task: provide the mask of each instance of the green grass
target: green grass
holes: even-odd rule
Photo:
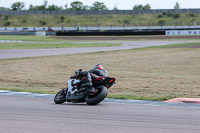
[[[61,48],[78,47],[96,47],[113,46],[118,46],[122,44],[118,43],[120,44],[113,43],[115,44],[111,43],[0,43],[0,50],[17,49],[32,49],[49,48]]]
[[[107,98],[120,99],[128,99],[137,100],[135,99],[139,100],[143,100],[154,101],[164,101],[169,99],[178,98],[175,96],[170,96],[172,95],[159,97],[144,96],[140,96],[126,95],[122,95],[112,94],[108,94]]]
[[[66,40],[52,38],[47,37],[49,36],[8,36],[4,35],[6,36],[3,35],[1,37],[0,35],[0,40],[13,40],[28,41],[68,41]]]
[[[171,15],[155,14],[149,14],[127,15],[34,15],[24,16],[20,15],[10,16],[2,16],[1,19],[1,24],[0,26],[5,27],[3,26],[10,27],[22,27],[20,26],[29,27],[49,27],[47,26],[56,27],[60,27],[63,25],[66,27],[87,27],[91,26],[92,27],[96,27],[101,26],[99,27],[109,26],[109,28],[112,24],[112,27],[119,26],[169,26],[173,26],[178,25],[183,26],[194,25],[194,20],[198,26],[200,23],[200,14],[186,13],[182,14],[181,13],[179,17],[175,18],[173,16],[173,12]],[[62,22],[61,16],[65,17],[63,22]]]
[[[83,42],[90,41],[102,41],[102,40],[103,37],[104,41],[113,41],[105,38],[107,38],[114,37],[118,39],[118,41],[124,41],[122,40],[129,41],[148,41],[146,40],[152,41],[159,40],[153,38],[156,37],[161,38],[166,36],[162,35],[157,35],[143,36],[145,35],[137,36],[89,36],[91,37],[83,36],[77,36],[74,38],[72,39],[74,40],[62,39],[63,38],[58,36],[54,38],[55,37],[43,36],[14,36],[0,35],[0,40],[8,40],[25,41],[40,41],[37,43],[42,42],[61,42],[65,41],[63,42],[71,41],[69,42],[79,41]],[[192,39],[187,38],[185,39],[161,39],[163,40],[167,40],[171,41],[178,40],[183,40],[187,41],[191,40],[195,40],[199,41],[200,39],[194,38],[196,39],[190,38]],[[101,39],[94,40],[98,37],[101,38]],[[79,38],[81,40],[75,39],[76,37]],[[141,37],[141,39],[134,39],[136,38],[140,37],[139,38]],[[57,38],[61,38],[61,39],[57,39]],[[132,39],[128,38],[131,37]],[[86,39],[89,38],[89,40]],[[93,38],[95,39],[92,39]]]
[[[179,48],[193,45],[199,45],[200,43],[200,42],[191,42],[193,43],[188,43],[174,44],[167,45],[159,46],[151,46],[146,48],[172,48],[179,47]],[[145,47],[144,49],[146,49]]]

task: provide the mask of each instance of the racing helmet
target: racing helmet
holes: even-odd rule
[[[104,69],[103,65],[99,64],[95,65],[94,69],[99,69],[103,70]]]

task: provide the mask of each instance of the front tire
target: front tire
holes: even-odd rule
[[[104,86],[100,86],[95,89],[98,89],[98,93],[94,95],[96,96],[89,96],[89,94],[86,98],[86,103],[89,105],[94,105],[98,104],[102,101],[104,100],[108,93],[108,89]]]
[[[57,104],[61,104],[65,102],[66,100],[67,89],[65,88],[63,89],[57,93],[55,97],[54,98],[54,102]]]

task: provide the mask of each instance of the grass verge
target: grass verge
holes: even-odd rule
[[[0,43],[0,50],[17,49],[32,49],[49,48],[61,48],[78,47],[97,47],[114,46],[118,46],[123,44],[118,43],[120,44],[112,43]]]
[[[55,38],[50,38],[47,36],[10,36],[2,35],[1,37],[0,35],[0,40],[13,40],[28,41],[65,41],[67,40],[59,39],[59,40]]]
[[[193,48],[198,45],[200,45],[200,42],[195,42],[191,43],[185,43],[177,44],[173,44],[161,46],[152,46],[146,48]]]
[[[167,96],[155,97],[157,98],[153,97],[149,96],[150,97],[144,96],[140,95],[142,96],[127,95],[122,95],[108,94],[107,98],[120,99],[128,99],[137,100],[141,100],[156,101],[164,101],[170,99],[176,98],[176,96],[170,96],[172,95]]]
[[[186,41],[191,40],[195,40],[199,41],[200,39],[199,35],[193,36],[174,36],[156,35],[151,35],[147,36],[143,35],[133,36],[10,36],[2,35],[1,37],[0,35],[0,40],[10,40],[27,41],[32,41],[49,42],[59,42],[66,41],[82,41],[80,42],[89,41],[103,41],[101,40],[107,41],[111,41],[115,40],[122,41],[147,41],[164,40],[171,40],[169,41],[178,40],[184,40]]]
[[[124,27],[122,26],[130,27],[135,26],[133,27],[142,26],[175,26],[174,22],[176,19],[176,25],[181,26],[188,26],[193,25],[194,19],[197,25],[199,25],[200,21],[199,19],[200,15],[199,13],[184,13],[182,14],[170,12],[162,12],[164,13],[156,14],[148,14],[126,15],[91,15],[39,15],[2,15],[1,19],[2,21],[1,23],[2,27],[21,27],[22,25],[25,27],[46,27],[50,26],[57,27],[61,27],[61,25],[64,25],[64,27],[73,27],[75,28],[76,26],[81,27],[97,27],[97,23],[100,27]]]
[[[65,55],[42,57],[37,57],[8,60],[0,60],[0,82],[1,88],[12,90],[34,92],[47,93],[56,94],[61,88],[65,87],[65,83],[75,70],[81,68],[84,70],[88,70],[98,63],[102,63],[108,71],[110,76],[117,78],[116,85],[115,85],[109,89],[109,98],[131,99],[144,100],[149,100],[160,101],[178,97],[191,97],[196,98],[200,97],[200,82],[199,84],[200,76],[200,49],[196,48],[181,48],[177,47],[175,48],[169,47],[171,48],[148,48],[119,51],[115,51],[91,53],[69,55]]]

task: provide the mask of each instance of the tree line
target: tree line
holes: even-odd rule
[[[46,0],[45,0],[43,4],[38,6],[34,6],[32,3],[29,7],[28,10],[32,11],[43,10],[108,10],[108,7],[102,2],[97,2],[99,1],[94,2],[91,6],[85,5],[81,2],[79,1],[75,1],[69,4],[70,5],[66,4],[64,7],[55,5],[54,4],[50,5],[48,5],[48,1]],[[25,10],[25,3],[23,2],[16,2],[12,4],[10,8],[0,7],[0,10],[19,10],[17,11]],[[151,5],[147,3],[146,5],[137,5],[133,6],[133,10],[151,10]],[[179,3],[177,2],[174,7],[174,9],[179,9],[180,7]],[[112,10],[117,10],[119,9],[115,6]]]
[[[109,10],[107,6],[102,2],[97,2],[99,1],[94,2],[91,6],[85,5],[81,2],[79,1],[75,1],[69,4],[70,5],[66,4],[64,7],[55,5],[54,4],[50,5],[48,5],[48,1],[46,0],[45,0],[43,4],[38,6],[34,6],[33,4],[30,5],[28,9],[26,9],[27,10],[36,10],[34,11],[41,10]],[[16,2],[12,4],[10,8],[8,8],[0,7],[0,10],[16,10],[20,11],[21,10],[25,10],[25,6],[25,3],[23,2]],[[144,5],[145,6],[141,5],[135,5],[133,8],[133,10],[151,10],[151,6],[148,4]],[[119,9],[115,6],[112,10],[117,10]]]

